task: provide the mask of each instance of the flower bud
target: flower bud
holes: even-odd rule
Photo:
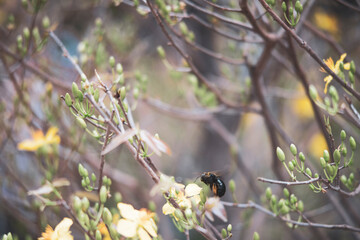
[[[222,228],[221,233],[223,239],[225,239],[227,236],[227,232],[225,228]]]
[[[189,208],[187,208],[187,210],[186,208],[184,212],[187,219],[191,219],[192,217],[192,210]]]
[[[266,197],[269,201],[270,200],[272,196],[272,192],[270,187],[267,187],[266,192]]]
[[[115,65],[115,58],[112,56],[110,56],[109,59],[109,64],[112,69]]]
[[[271,202],[272,204],[276,204],[277,200],[277,199],[276,195],[272,195],[271,198]]]
[[[179,28],[181,32],[182,35],[187,35],[188,34],[188,30],[187,26],[184,22],[180,22],[179,24]]]
[[[100,231],[98,230],[96,230],[95,239],[98,240],[102,240],[102,236]]]
[[[83,211],[87,211],[88,207],[89,209],[90,203],[87,197],[83,197],[85,198],[82,198],[81,203]]]
[[[283,151],[280,147],[277,147],[276,151],[278,159],[282,162],[286,161],[285,160],[285,155]]]
[[[294,165],[292,161],[289,161],[288,166],[290,171],[293,171],[294,169]]]
[[[340,178],[341,181],[345,186],[347,182],[347,177],[344,175],[343,174]]]
[[[329,89],[329,93],[332,98],[334,102],[338,102],[339,100],[338,92],[337,91],[335,87],[331,85]]]
[[[310,184],[311,185],[308,185],[311,190],[314,191],[315,189],[314,185]]]
[[[351,84],[354,84],[355,83],[355,79],[354,75],[351,71],[347,74],[349,74],[349,80]]]
[[[290,150],[293,155],[296,156],[297,154],[297,149],[295,145],[293,144],[290,145]],[[285,3],[284,1],[283,3]]]
[[[253,236],[253,240],[260,240],[260,237],[258,233],[256,232],[254,232]]]
[[[106,225],[110,226],[112,223],[112,215],[109,209],[105,207],[104,208],[103,213],[102,218],[103,216],[103,221],[104,221]]]
[[[85,177],[85,181],[86,185],[90,185],[90,178],[89,177]]]
[[[94,183],[96,180],[96,176],[93,172],[91,175],[91,179]]]
[[[285,205],[284,204],[280,210],[280,213],[283,215],[287,214],[288,212],[289,214],[290,208],[287,206]]]
[[[139,90],[136,86],[133,90],[133,95],[135,99],[138,99],[139,95]]]
[[[350,146],[353,152],[354,150],[355,152],[356,147],[356,143],[355,139],[351,136],[349,139]]]
[[[342,141],[345,141],[346,137],[346,132],[343,130],[341,130],[340,136]]]
[[[23,34],[26,40],[28,40],[30,37],[30,32],[29,28],[25,27],[23,30]]]
[[[100,201],[103,205],[106,201],[107,199],[107,189],[104,185],[102,186],[101,186],[99,194],[100,200]]]
[[[350,64],[350,71],[354,74],[356,70],[355,64],[354,61],[351,61]]]
[[[311,178],[312,176],[312,171],[308,168],[307,167],[305,171],[307,175],[308,174]]]
[[[347,153],[347,149],[345,145],[344,145],[341,150],[341,155],[344,157],[346,157]]]
[[[299,154],[299,158],[301,162],[304,162],[305,160],[305,156],[301,151]]]
[[[312,100],[315,101],[318,99],[318,93],[316,87],[314,85],[310,85],[309,90],[309,94]]]
[[[290,198],[290,202],[293,204],[295,204],[297,201],[297,197],[293,194],[291,194]]]
[[[49,20],[48,16],[45,16],[42,20],[42,24],[43,28],[48,29],[50,26],[50,18]]]
[[[283,191],[284,196],[287,198],[289,197],[289,192],[287,188],[284,188]]]
[[[98,88],[96,89],[95,89],[94,93],[93,97],[94,95],[95,102],[99,103],[98,102],[99,100],[100,92]]]
[[[319,178],[319,174],[317,173],[315,173],[314,176],[314,178]]]
[[[165,59],[166,55],[164,48],[162,46],[158,46],[157,49],[157,51],[161,59]]]
[[[85,177],[89,174],[88,173],[86,169],[85,169],[81,163],[79,163],[78,168],[78,169],[80,176]]]
[[[327,164],[326,167],[327,172],[332,176],[334,174],[334,170],[330,164]]]
[[[232,230],[232,225],[230,224],[228,224],[227,229],[228,232],[231,232]]]
[[[350,173],[349,178],[349,180],[353,181],[354,179],[354,173]]]
[[[121,64],[119,63],[117,63],[116,66],[116,70],[117,74],[121,75],[123,72],[123,68]]]
[[[285,2],[286,1],[282,2],[282,7],[281,5],[283,12],[286,12],[287,8],[287,6]]]
[[[72,84],[72,93],[75,99],[76,97],[77,99],[77,95],[79,91],[77,84],[74,82]]]
[[[298,0],[297,0],[295,4],[295,9],[298,13],[302,13],[303,9],[303,7],[300,1]]]
[[[341,157],[340,151],[337,149],[336,148],[333,154],[333,157],[336,164],[339,164]]]
[[[301,212],[303,212],[304,208],[304,206],[303,201],[300,200],[297,205],[297,209]]]
[[[177,210],[176,208],[174,214],[176,218],[181,219],[185,218],[184,217],[183,214],[181,210],[177,208]]]
[[[77,116],[76,119],[76,120],[80,127],[82,127],[84,129],[88,128],[87,127],[87,125],[85,121],[82,117]]]
[[[118,91],[118,92],[120,96],[120,100],[123,101],[124,101],[124,100],[126,96],[126,87],[125,86],[121,87]]]
[[[342,62],[341,61],[339,66],[341,71],[343,72],[344,70],[344,63]]]
[[[236,185],[234,180],[232,178],[229,182],[229,189],[231,193],[234,193],[236,188]]]
[[[323,155],[324,160],[327,162],[329,162],[330,158],[329,153],[327,150],[324,150]]]
[[[121,202],[122,198],[122,196],[120,192],[116,192],[114,195],[114,199],[116,203]]]
[[[85,179],[82,179],[81,182],[81,186],[84,188],[88,187],[87,186]]]
[[[67,92],[65,95],[65,102],[68,107],[71,107],[72,105],[72,100],[69,94]]]
[[[73,207],[76,212],[79,212],[77,211],[81,210],[81,201],[79,197],[78,196],[74,196],[73,201]]]

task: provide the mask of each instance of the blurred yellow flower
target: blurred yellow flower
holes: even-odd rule
[[[132,205],[123,203],[118,203],[118,208],[119,208],[122,219],[119,220],[117,224],[117,231],[122,235],[127,238],[132,238],[137,237],[141,240],[151,240],[152,238],[157,236],[157,227],[153,218],[155,214],[151,212],[144,208],[139,210],[134,209]]]
[[[316,157],[320,157],[323,155],[323,151],[328,149],[326,141],[323,135],[319,132],[315,134],[314,134],[310,140],[309,145],[309,151],[312,155]]]
[[[297,98],[293,101],[291,101],[291,106],[292,110],[296,115],[298,117],[305,120],[314,118],[313,117],[313,112],[310,100],[309,99],[306,95],[302,86],[300,85],[298,85],[297,90],[301,97]]]
[[[339,27],[337,18],[333,15],[331,15],[321,11],[316,11],[314,15],[314,19],[315,25],[321,29],[326,31],[330,33],[335,37],[338,37]]]
[[[45,136],[41,130],[32,131],[32,139],[28,139],[21,142],[17,145],[18,150],[31,151],[36,151],[43,146],[53,144],[59,144],[60,142],[60,138],[58,134],[57,136],[58,128],[56,127],[50,127]]]
[[[44,233],[42,233],[42,237],[39,237],[38,240],[73,240],[73,236],[71,234],[70,228],[73,223],[72,219],[68,218],[64,218],[55,228],[55,230],[54,231],[50,225],[49,224],[46,228]]]
[[[341,64],[344,60],[347,54],[345,53],[343,54],[342,54],[339,60],[334,64],[334,62],[332,58],[330,56],[326,61],[325,59],[323,60],[326,65],[336,74],[338,74],[340,71],[340,62]],[[324,82],[326,83],[324,90],[325,95],[327,93],[328,85],[332,80],[334,78],[330,75],[329,75],[324,78]],[[347,70],[351,69],[350,68],[350,63],[345,63],[344,65],[344,69]],[[326,73],[325,69],[321,68],[320,71]]]
[[[111,240],[111,237],[109,232],[104,222],[102,222],[98,224],[97,228],[100,232],[102,236],[102,240]]]
[[[200,198],[200,193],[202,189],[202,188],[197,185],[197,184],[191,183],[193,184],[188,184],[184,190],[184,185],[180,184],[175,184],[175,186],[170,188],[169,193],[170,196],[172,196],[179,206],[181,209],[191,208],[191,202],[192,198],[194,200],[196,204],[199,204],[201,199]],[[174,214],[175,210],[175,208],[168,202],[166,203],[165,203],[162,209],[164,215]]]

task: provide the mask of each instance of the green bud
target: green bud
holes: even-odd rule
[[[80,127],[82,127],[84,129],[88,128],[87,127],[87,125],[85,121],[82,117],[77,116],[76,119],[76,120]]]
[[[291,5],[289,8],[289,13],[292,14],[293,14],[293,7]]]
[[[347,177],[344,175],[343,174],[340,178],[341,181],[345,186],[347,182]]]
[[[67,92],[65,95],[65,102],[68,107],[71,107],[72,105],[72,101],[71,97]]]
[[[290,145],[290,150],[293,155],[296,156],[297,154],[297,149],[295,145],[293,144]],[[284,1],[283,3],[285,3]]]
[[[183,35],[187,35],[188,34],[188,30],[187,26],[184,22],[180,22],[179,25],[180,30],[182,34]]]
[[[148,209],[153,212],[157,211],[156,210],[156,205],[154,201],[149,201],[148,205]]]
[[[327,172],[332,176],[334,174],[334,170],[330,164],[327,164],[326,167]]]
[[[354,61],[351,61],[350,64],[350,70],[354,75],[356,70],[356,69]]]
[[[87,78],[85,74],[81,74],[81,76],[80,77],[82,82],[84,82],[88,79]]]
[[[354,150],[355,152],[356,146],[356,141],[355,140],[351,135],[349,139],[350,146],[353,152]]]
[[[123,68],[121,64],[119,63],[117,63],[116,66],[116,71],[119,75],[123,73]]]
[[[97,227],[97,222],[94,220],[90,220],[90,230],[95,230]]]
[[[328,107],[330,107],[331,103],[329,98],[327,97],[325,97],[324,100],[325,105]]]
[[[234,180],[232,178],[229,182],[229,189],[231,193],[234,193],[236,188],[236,185]]]
[[[181,210],[177,208],[176,210],[175,208],[174,216],[175,214],[176,218],[180,219],[184,219],[184,218],[183,214]]]
[[[277,200],[277,199],[276,195],[272,195],[271,198],[271,200],[272,204],[276,204]]]
[[[103,186],[105,185],[101,186],[99,194],[100,200],[100,201],[103,205],[106,201],[107,199],[107,190],[105,186]]]
[[[125,86],[121,87],[118,91],[118,92],[120,96],[120,100],[123,101],[124,101],[124,100],[126,96],[126,87]]]
[[[312,176],[312,171],[308,168],[307,167],[305,171],[307,175],[308,174],[311,178]]]
[[[330,158],[329,153],[327,150],[324,150],[323,155],[324,160],[327,162],[329,162]]]
[[[76,83],[74,81],[72,84],[72,93],[74,97],[74,98],[78,98],[77,94],[79,93],[77,92],[80,92]]]
[[[30,32],[29,28],[25,27],[23,30],[23,34],[26,40],[27,38],[27,41],[30,37]]]
[[[267,187],[266,192],[266,197],[269,201],[271,199],[272,195],[272,191],[270,187]]]
[[[116,192],[114,196],[114,199],[116,203],[123,201],[122,200],[122,196],[120,192]]]
[[[305,160],[305,156],[301,151],[299,154],[299,158],[301,162],[304,162]]]
[[[221,233],[223,239],[227,237],[227,232],[225,228],[222,228]]]
[[[85,181],[86,185],[90,185],[90,178],[89,177],[85,177]]]
[[[303,7],[300,1],[298,1],[300,0],[296,1],[295,5],[295,9],[298,13],[302,13],[303,9]]]
[[[341,157],[340,151],[337,149],[336,149],[333,154],[333,157],[336,164],[339,164]]]
[[[314,191],[315,189],[314,185],[310,184],[311,185],[308,185],[311,190]]]
[[[354,173],[350,173],[349,178],[349,180],[353,181],[354,179]]]
[[[102,216],[104,221],[106,225],[110,226],[112,223],[112,215],[109,209],[105,207],[104,206],[103,214]]]
[[[288,166],[290,171],[293,171],[294,169],[294,165],[292,161],[289,161]]]
[[[346,132],[343,130],[341,130],[340,136],[342,141],[345,141],[346,137]]]
[[[98,230],[96,230],[95,239],[98,240],[102,240],[102,236],[100,231]]]
[[[318,93],[316,87],[314,85],[310,85],[309,90],[309,94],[312,100],[315,101],[318,99]]]
[[[300,200],[297,205],[297,209],[301,212],[303,212],[304,208],[304,206],[303,201]]]
[[[319,177],[318,173],[315,173],[314,176],[314,178],[319,178]]]
[[[228,232],[231,232],[232,230],[232,225],[230,224],[228,224],[227,229]]]
[[[278,159],[282,162],[286,161],[285,160],[285,155],[283,151],[280,147],[277,147],[276,151]]]
[[[258,233],[256,232],[254,232],[253,236],[253,240],[260,240],[260,237]]]
[[[189,208],[187,208],[187,210],[186,208],[184,212],[187,219],[192,219],[192,210]]]
[[[282,2],[282,7],[281,5],[283,12],[286,12],[287,8],[287,6],[285,2]]]
[[[322,168],[325,168],[327,163],[323,157],[320,157],[320,164]]]
[[[88,187],[87,186],[85,179],[82,179],[81,182],[81,186],[84,188]]]
[[[73,201],[73,207],[76,212],[80,211],[81,210],[81,206],[82,204],[80,198],[78,196],[74,196]]]
[[[115,65],[115,58],[112,56],[110,56],[109,59],[109,64],[112,69]]]
[[[295,204],[297,201],[297,197],[293,194],[291,194],[290,198],[290,202],[293,204]]]
[[[341,71],[343,72],[344,70],[344,63],[342,62],[341,61],[339,66]]]
[[[332,98],[334,102],[338,102],[339,100],[338,92],[337,91],[335,87],[331,85],[329,89],[329,93]]]
[[[351,83],[352,84],[356,83],[355,82],[355,78],[354,75],[351,71],[347,74],[349,74],[349,80]]]
[[[106,185],[107,185],[108,178],[109,177],[105,176],[103,178],[103,184]]]
[[[49,20],[48,16],[45,16],[42,20],[42,24],[43,28],[48,29],[50,26],[50,18]]]
[[[21,47],[23,39],[21,35],[18,35],[17,38],[17,45],[20,45]]]
[[[288,212],[289,214],[290,208],[287,206],[285,205],[284,204],[280,210],[280,213],[283,215],[287,214]]]
[[[138,99],[139,95],[139,90],[136,86],[133,90],[133,95],[135,99]]]
[[[80,163],[79,162],[78,169],[80,176],[85,177],[87,176],[87,170],[83,167],[84,166]]]
[[[289,197],[289,190],[286,188],[284,188],[283,191],[284,196],[287,198]]]
[[[166,55],[164,48],[162,46],[158,46],[157,49],[157,51],[161,59],[165,59]]]
[[[341,155],[344,157],[346,157],[347,153],[347,149],[345,145],[344,145],[341,150]]]
[[[94,183],[96,180],[96,176],[93,172],[91,175],[91,179]]]
[[[83,197],[85,198],[82,198],[81,203],[83,211],[87,211],[88,207],[89,209],[90,203],[87,197]]]

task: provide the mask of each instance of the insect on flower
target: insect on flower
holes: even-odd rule
[[[210,186],[211,189],[215,196],[221,197],[225,194],[226,190],[226,186],[225,184],[218,175],[215,174],[210,172],[204,172],[201,176],[201,181]]]

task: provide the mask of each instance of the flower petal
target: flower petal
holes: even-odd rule
[[[151,240],[151,238],[147,232],[142,228],[139,228],[137,232],[138,236],[140,240]]]
[[[134,237],[136,234],[136,229],[138,225],[133,221],[125,220],[126,219],[121,219],[118,221],[117,228],[117,232],[124,236],[128,238]]]
[[[123,203],[118,203],[118,205],[117,205],[120,211],[121,216],[124,218],[131,220],[135,220],[138,215],[138,211],[134,209],[134,207],[132,205]]]
[[[54,231],[57,236],[60,238],[58,239],[65,239],[63,240],[73,239],[73,238],[70,233],[72,233],[69,231],[72,224],[73,224],[73,220],[69,218],[65,218],[56,226]]]
[[[197,195],[199,195],[202,189],[202,188],[197,185],[198,184],[190,183],[192,184],[188,184],[185,189],[185,196],[190,197]]]
[[[345,71],[346,70],[350,70],[350,63],[345,63],[344,66]]]
[[[162,208],[162,211],[164,215],[174,214],[173,213],[175,212],[175,208],[167,202],[167,203],[164,204]]]
[[[149,219],[151,220],[146,221],[143,223],[143,227],[152,237],[156,237],[157,235],[156,230],[154,228],[154,223],[155,225],[154,221],[150,221],[153,219]]]
[[[28,151],[35,151],[43,145],[43,141],[39,140],[35,140],[29,139],[30,140],[25,140],[21,142],[17,145],[17,147],[19,150]]]

